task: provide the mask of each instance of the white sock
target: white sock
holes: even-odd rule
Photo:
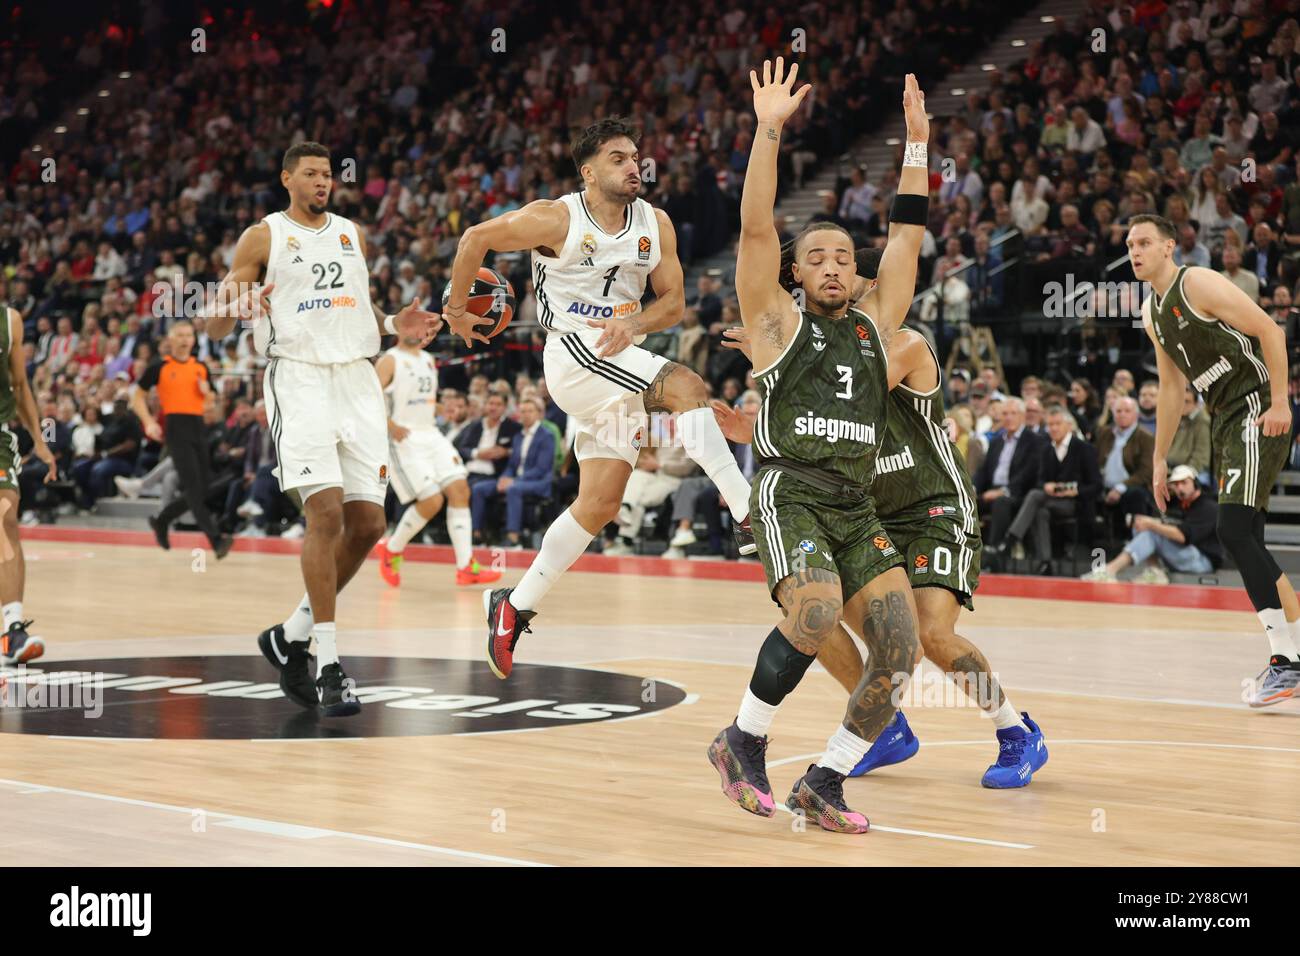
[[[16,622],[22,620],[23,610],[23,606],[21,601],[17,601],[3,604],[3,624],[6,631]]]
[[[453,547],[456,566],[458,569],[467,567],[473,561],[472,542],[472,524],[471,511],[469,507],[458,508],[449,506],[446,510],[446,526]]]
[[[727,442],[718,425],[711,408],[707,406],[678,414],[677,431],[687,455],[700,466],[717,487],[736,522],[743,522],[748,515],[750,487],[740,470]]]
[[[1007,698],[996,711],[987,714],[994,721],[996,729],[1000,730],[1018,726],[1026,732],[1030,732],[1028,726],[1024,724],[1019,714]]]
[[[540,550],[526,573],[509,598],[511,605],[517,610],[533,610],[554,585],[562,574],[581,556],[594,537],[575,520],[570,509],[566,509],[550,526],[545,533]]]
[[[828,741],[826,751],[817,762],[817,766],[832,770],[847,776],[862,759],[870,748],[871,742],[863,739],[840,725]]]
[[[305,594],[296,609],[283,623],[284,633],[286,641],[300,642],[309,641],[312,630],[313,618],[309,596]]]
[[[736,724],[741,731],[761,737],[766,735],[780,705],[769,704],[758,698],[747,687],[736,720]]]
[[[1285,612],[1280,608],[1268,608],[1256,613],[1263,625],[1269,642],[1271,655],[1281,655],[1292,661],[1297,660],[1297,644],[1292,635],[1292,628],[1285,618]]]
[[[325,666],[339,662],[337,651],[335,622],[318,622],[313,626],[312,631],[317,643],[317,677],[319,678]]]
[[[419,514],[414,503],[405,510],[392,534],[389,538],[386,547],[390,553],[399,554],[403,552],[406,546],[419,531],[427,524],[428,520]]]

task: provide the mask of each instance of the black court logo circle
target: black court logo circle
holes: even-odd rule
[[[195,656],[42,662],[44,667],[0,668],[0,732],[95,738],[177,739],[294,739],[453,735],[540,730],[647,715],[680,704],[687,697],[682,688],[659,679],[581,668],[519,663],[507,681],[497,679],[484,662],[452,659],[349,657],[343,663],[362,707],[359,715],[332,719],[304,709],[281,694],[277,674],[261,656]]]

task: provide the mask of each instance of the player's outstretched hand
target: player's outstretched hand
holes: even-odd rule
[[[58,479],[58,469],[57,462],[50,448],[42,441],[37,444],[33,451],[36,457],[47,466],[47,472],[43,480],[46,485]]]
[[[465,304],[457,305],[447,301],[444,305],[441,317],[453,334],[460,336],[467,347],[472,348],[474,340],[488,344],[491,340],[477,329],[478,326],[491,324],[493,320],[486,317],[481,317],[467,311]]]
[[[1162,515],[1166,512],[1169,499],[1169,493],[1167,483],[1167,463],[1164,459],[1156,458],[1153,461],[1152,490],[1156,506]]]
[[[723,401],[715,399],[710,403],[721,431],[728,440],[740,444],[751,444],[753,439],[753,423],[744,415],[740,411]]]
[[[920,89],[915,74],[908,73],[905,78],[905,87],[903,95],[903,103],[908,142],[929,142],[929,121],[926,111],[924,94]]]
[[[793,84],[798,72],[798,64],[792,62],[788,74],[784,74],[784,57],[777,57],[774,72],[771,61],[764,60],[761,84],[755,70],[750,71],[751,86],[754,92],[754,107],[759,124],[782,123],[792,115],[813,87],[807,83],[797,91],[793,91]]]
[[[417,297],[394,316],[394,324],[400,335],[421,336],[421,347],[428,344],[441,329],[444,321],[440,315],[420,308],[420,301]]]
[[[1292,425],[1292,416],[1289,406],[1285,404],[1274,404],[1255,420],[1255,424],[1262,428],[1265,437],[1272,437],[1290,433]]]
[[[602,333],[596,340],[597,358],[602,360],[620,353],[632,344],[635,335],[640,334],[640,326],[635,320],[628,318],[617,318],[608,320],[587,320],[587,324],[593,328],[601,329]]]
[[[722,335],[721,345],[725,348],[742,352],[752,363],[753,358],[750,340],[747,330],[742,326],[724,328]]]

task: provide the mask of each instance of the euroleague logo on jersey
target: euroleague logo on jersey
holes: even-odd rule
[[[352,242],[347,234],[340,234],[340,238],[341,252],[344,254],[354,254],[355,251]]]
[[[638,241],[638,259],[642,261],[647,261],[650,257],[652,246],[652,242],[648,236],[641,236]]]
[[[875,354],[873,350],[869,331],[863,324],[856,324],[856,334],[859,341],[859,346],[860,354],[866,357],[874,358]]]

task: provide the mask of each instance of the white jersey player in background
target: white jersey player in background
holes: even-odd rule
[[[398,346],[385,353],[376,364],[376,373],[389,403],[388,430],[392,488],[406,509],[388,540],[380,543],[379,562],[381,575],[390,586],[401,586],[400,568],[405,547],[439,511],[445,498],[447,506],[446,525],[455,555],[457,585],[489,584],[501,578],[500,572],[484,568],[473,558],[470,495],[465,466],[452,444],[435,426],[438,378],[434,357],[422,349],[422,333],[403,335]]]
[[[466,313],[467,293],[486,253],[531,250],[538,320],[549,333],[544,351],[544,376],[553,399],[577,426],[574,450],[581,469],[578,499],[548,528],[537,556],[516,588],[486,592],[489,664],[503,680],[511,672],[514,647],[547,592],[618,512],[623,493],[645,435],[646,413],[677,413],[677,430],[685,450],[715,483],[730,510],[741,553],[755,550],[748,522],[749,488],[712,414],[705,384],[695,372],[636,346],[647,334],[677,325],[684,312],[684,280],[669,216],[638,198],[641,182],[636,129],[618,118],[604,118],[586,129],[574,142],[571,152],[586,189],[555,200],[541,200],[465,230],[459,244],[442,319],[467,342],[488,340],[475,327],[488,321]],[[646,310],[640,306],[648,282],[658,297]]]
[[[364,235],[357,224],[326,211],[333,182],[329,150],[318,143],[295,144],[284,155],[280,180],[289,194],[289,207],[248,228],[238,241],[232,265],[208,311],[208,333],[215,342],[230,334],[237,318],[253,316],[255,348],[269,360],[264,379],[266,408],[277,455],[279,488],[298,497],[307,518],[301,561],[307,593],[286,622],[263,631],[257,640],[264,655],[280,672],[280,686],[288,699],[329,716],[348,716],[361,709],[338,659],[335,620],[336,593],[351,579],[385,530],[384,505],[388,476],[387,416],[382,390],[370,359],[379,352],[382,331],[428,341],[442,324],[437,316],[410,304],[396,316],[383,317],[371,304]],[[316,674],[311,673],[308,645],[314,635],[317,646]],[[264,278],[260,291],[252,286]]]

